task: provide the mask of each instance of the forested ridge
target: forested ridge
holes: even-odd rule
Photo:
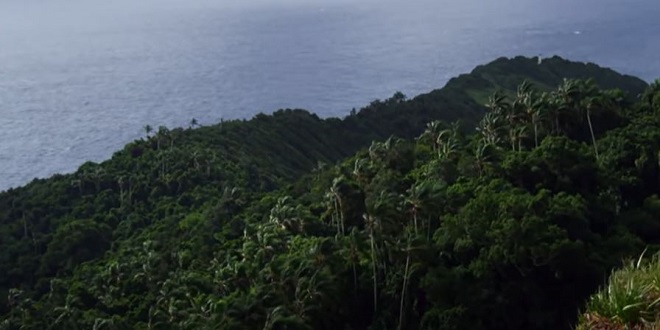
[[[590,326],[642,326],[638,318],[615,318],[595,307],[592,295],[607,282],[608,275],[630,257],[654,255],[660,242],[660,81],[652,84],[593,65],[559,59],[516,58],[501,58],[449,81],[445,87],[408,100],[401,92],[353,112],[344,118],[321,118],[306,111],[288,109],[246,120],[225,121],[211,126],[145,129],[145,138],[129,143],[104,163],[85,163],[76,173],[52,176],[0,194],[0,329],[560,329],[571,329],[579,321]]]

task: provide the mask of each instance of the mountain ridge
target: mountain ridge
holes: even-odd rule
[[[615,223],[619,214],[609,209],[616,197],[636,206],[640,199],[651,199],[658,188],[647,180],[657,177],[652,150],[657,134],[636,135],[636,126],[646,133],[657,124],[645,103],[634,107],[615,95],[601,90],[595,84],[619,88],[631,98],[650,91],[646,82],[594,66],[553,58],[538,64],[534,58],[499,59],[448,82],[444,88],[408,99],[402,94],[374,102],[347,117],[322,119],[302,109],[286,109],[200,128],[159,128],[156,132],[131,143],[100,164],[88,162],[71,174],[58,175],[0,193],[0,265],[8,271],[0,275],[0,312],[5,325],[19,320],[36,328],[50,321],[57,328],[113,323],[116,328],[151,328],[153,319],[170,312],[165,301],[202,308],[182,297],[193,295],[227,314],[214,322],[228,328],[243,318],[249,327],[310,327],[332,327],[343,320],[358,328],[379,324],[392,325],[392,316],[374,312],[359,317],[350,313],[362,305],[378,311],[378,299],[371,299],[370,268],[374,267],[374,292],[390,312],[407,303],[391,281],[408,280],[409,263],[412,240],[431,249],[412,260],[443,279],[445,284],[420,277],[411,278],[420,291],[449,293],[448,298],[430,297],[436,307],[419,307],[429,315],[408,316],[407,322],[421,326],[449,317],[454,326],[477,319],[483,327],[506,324],[513,329],[540,323],[531,314],[520,320],[484,319],[498,314],[474,309],[480,298],[461,298],[443,285],[454,282],[472,292],[467,282],[457,282],[462,271],[472,275],[475,287],[497,290],[478,274],[489,273],[492,261],[477,253],[480,242],[472,242],[474,250],[460,252],[462,218],[477,219],[482,206],[497,208],[490,195],[510,200],[520,216],[553,235],[551,239],[535,231],[520,259],[527,263],[538,248],[550,254],[580,248],[574,237],[604,251],[620,243],[622,252],[635,252],[642,239],[614,242],[614,227],[581,211],[588,207]],[[295,304],[311,304],[305,297],[289,306],[289,293],[304,290],[288,278],[328,294],[324,286],[332,283],[340,293],[355,291],[357,296],[346,308],[319,300],[338,317],[333,321],[317,310],[306,312]],[[547,117],[562,112],[556,123],[522,115],[524,100],[535,100],[555,82],[561,86],[545,109]],[[519,94],[524,80],[548,80],[536,89],[525,87],[514,103],[502,99],[488,110],[470,90]],[[599,258],[583,258],[591,267],[583,277],[569,273],[587,284],[615,262],[595,262],[605,254],[579,250]],[[199,314],[196,318],[175,314],[163,318],[161,327],[184,327],[186,321],[203,323],[208,310]],[[527,129],[503,134],[506,126],[497,126],[489,137],[487,116],[499,113],[502,120]],[[544,316],[568,321],[576,311],[571,305]],[[350,239],[355,239],[357,258],[344,265],[336,258],[349,252]],[[268,308],[253,300],[260,292],[269,297]],[[637,227],[621,222],[629,236],[640,235]],[[274,293],[254,284],[256,280],[282,289]],[[524,203],[535,203],[539,213],[526,214]],[[588,187],[588,182],[599,182],[607,196]],[[630,158],[622,150],[635,150],[648,158]],[[448,223],[432,223],[429,215],[439,213]],[[500,270],[516,279],[514,263]],[[427,257],[444,248],[452,257]],[[417,292],[413,303],[424,305],[425,294]],[[459,119],[463,122],[463,132],[447,122]],[[549,247],[533,246],[538,238],[548,241]],[[475,234],[486,240],[490,236],[474,226]],[[530,289],[545,289],[523,277]],[[593,77],[593,85],[571,79]],[[583,295],[561,290],[575,301]],[[439,199],[434,205],[422,204],[421,199]],[[634,226],[650,226],[644,217]],[[626,148],[615,145],[616,140],[630,143]],[[310,261],[320,267],[317,274],[309,266]],[[513,300],[515,292],[498,292]],[[485,222],[497,234],[497,223]],[[515,117],[505,116],[509,111],[520,111]],[[555,268],[567,273],[568,268],[555,264]],[[378,228],[379,242],[375,242],[374,228]],[[545,269],[535,269],[545,279]],[[428,229],[421,235],[418,224]],[[636,165],[641,174],[629,170]],[[185,295],[175,287],[186,287]],[[543,299],[538,306],[552,304]],[[565,282],[551,282],[569,288]],[[588,118],[590,130],[583,129]]]

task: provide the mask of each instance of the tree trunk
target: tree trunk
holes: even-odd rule
[[[370,235],[371,246],[372,262],[373,280],[373,284],[374,304],[374,312],[377,312],[377,277],[376,260],[375,249],[374,234],[373,229],[372,227]]]
[[[334,203],[335,213],[334,220],[336,227],[337,233],[341,233],[341,223],[340,225],[341,219],[340,221],[341,215],[341,207],[338,200],[336,194],[334,197]]]
[[[412,211],[413,213],[413,218],[415,233],[416,234],[418,233],[418,229],[417,214],[417,210],[414,206]]]
[[[355,262],[353,259],[352,263],[352,267],[354,284],[354,291],[355,295],[357,295],[358,289],[357,273],[356,268]]]
[[[510,141],[512,149],[512,151],[515,151],[516,149],[516,141],[515,134],[512,129],[509,134]]]
[[[587,118],[590,131],[592,139],[594,149],[596,160],[600,159],[599,158],[598,150],[597,145],[595,138],[595,135],[593,129],[592,123],[590,117],[590,110],[587,110]]]
[[[538,126],[535,119],[533,121],[534,130],[535,142],[535,147],[538,147]]]
[[[409,268],[410,260],[410,236],[408,239],[408,248],[404,273],[403,283],[401,296],[400,307],[399,324],[398,329],[401,330],[403,325],[404,308],[405,296],[407,284]]]
[[[344,235],[345,235],[345,222],[343,210],[343,204],[341,199],[340,196],[335,197],[337,198],[339,210],[339,217],[341,234]]]

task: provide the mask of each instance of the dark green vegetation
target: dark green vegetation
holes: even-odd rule
[[[320,119],[302,110],[285,110],[244,121],[230,121],[207,127],[168,130],[163,127],[149,137],[129,144],[103,164],[86,163],[75,174],[59,175],[0,194],[0,328],[13,329],[385,329],[567,329],[576,322],[579,309],[626,256],[638,255],[647,246],[653,251],[660,240],[660,83],[652,85],[598,67],[552,58],[538,66],[535,59],[501,59],[449,82],[445,88],[408,100],[400,93],[385,101],[377,101],[344,119]],[[462,125],[447,124],[437,120],[452,121],[461,117]]]
[[[591,296],[586,306],[586,311],[581,315],[577,330],[598,329],[660,329],[660,254],[656,254],[648,263],[640,257],[636,260],[630,260],[623,268],[615,270],[609,278],[607,286],[595,294]]]

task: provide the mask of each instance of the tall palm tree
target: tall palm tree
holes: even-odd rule
[[[514,149],[515,151],[515,146],[517,146],[519,152],[522,151],[522,143],[524,139],[524,138],[528,137],[527,132],[527,126],[518,126],[513,130],[514,142]]]
[[[523,111],[519,100],[517,99],[511,104],[504,95],[499,92],[494,92],[490,97],[487,106],[493,114],[497,115],[505,121],[507,122],[505,127],[508,132],[508,139],[512,149],[515,150],[517,145],[516,132],[517,127],[523,116]],[[522,98],[526,92],[528,94],[532,87],[530,83],[525,82],[518,87],[518,95]]]
[[[546,116],[548,112],[549,108],[549,97],[547,93],[542,93],[539,97],[530,99],[530,104],[527,105],[527,109],[528,117],[533,128],[534,136],[535,147],[538,147],[539,143],[539,131],[543,126],[544,122],[547,120]]]
[[[384,144],[380,142],[374,141],[372,141],[372,143],[368,149],[369,156],[372,161],[375,162],[381,161],[384,158],[385,148]]]
[[[358,232],[357,228],[353,228],[350,232],[348,236],[349,243],[348,246],[348,257],[351,263],[352,271],[353,275],[354,293],[357,294],[358,290],[357,264],[359,263],[360,239],[358,236]]]
[[[395,221],[400,218],[402,211],[400,207],[402,204],[402,196],[390,191],[382,190],[371,199],[366,201],[367,212],[375,216],[379,219],[379,231],[385,231],[389,234],[399,232],[401,222]]]
[[[454,129],[446,129],[441,132],[436,141],[436,143],[439,147],[437,152],[440,159],[448,159],[455,155],[459,146],[457,136],[457,131]]]
[[[547,100],[547,94],[542,94],[538,97],[533,85],[527,81],[525,81],[518,87],[516,103],[521,109],[521,117],[530,125],[533,130],[535,147],[538,147],[539,133],[539,125],[543,118],[543,112],[545,104]]]
[[[372,265],[373,289],[373,294],[374,312],[376,313],[378,310],[378,280],[377,263],[376,246],[375,237],[377,228],[379,225],[378,220],[375,216],[368,214],[364,214],[363,216],[367,230],[369,235],[371,255]]]
[[[426,128],[422,135],[417,139],[422,140],[427,139],[431,142],[432,150],[437,153],[438,147],[437,141],[439,136],[443,129],[443,126],[441,121],[436,120],[426,124]]]
[[[599,96],[590,96],[586,98],[585,110],[587,121],[590,132],[596,160],[599,160],[598,145],[595,136],[592,122],[591,117],[592,111],[601,106],[602,106],[603,99]]]
[[[364,187],[366,185],[367,181],[369,166],[370,164],[368,159],[364,158],[359,158],[355,160],[354,164],[354,168],[352,173],[355,177],[355,178],[360,185]]]
[[[277,224],[281,229],[290,231],[294,233],[300,233],[301,225],[301,221],[297,215],[296,209],[291,205],[291,196],[286,196],[279,199],[276,204],[271,210],[269,220],[272,222]]]
[[[606,105],[607,99],[598,88],[593,79],[589,79],[579,83],[580,94],[582,97],[578,106],[581,112],[583,112],[586,117],[591,137],[596,159],[599,160],[598,148],[594,132],[591,115],[595,109],[603,109]]]
[[[96,318],[93,325],[92,330],[100,330],[107,326],[108,327],[112,328],[114,321],[113,323],[113,319],[109,318],[111,319]]]
[[[507,107],[504,116],[507,124],[506,127],[508,131],[509,141],[513,150],[515,150],[517,145],[518,137],[518,133],[521,126],[520,124],[523,117],[524,116],[522,106],[518,103],[514,103]]]
[[[424,195],[423,197],[424,191],[424,185],[415,185],[406,191],[408,194],[405,200],[406,205],[408,206],[413,219],[414,230],[416,235],[418,234],[418,214],[422,206]]]
[[[338,233],[344,235],[345,231],[345,222],[343,210],[343,199],[341,193],[341,187],[344,183],[345,177],[341,176],[333,179],[333,183],[330,189],[330,193],[333,201],[333,205],[334,211],[337,216],[336,221],[337,219]]]
[[[125,201],[125,185],[127,181],[125,175],[120,175],[117,180],[117,184],[119,188],[120,192],[120,204],[123,208],[123,205]]]
[[[482,139],[478,143],[475,149],[475,161],[478,173],[481,178],[486,170],[487,165],[491,163],[493,145],[487,142]]]
[[[505,96],[500,91],[496,91],[490,95],[487,104],[486,102],[486,106],[491,112],[498,113],[502,113],[506,112],[506,111],[509,106]]]
[[[415,184],[409,189],[407,191],[407,195],[404,201],[405,206],[409,211],[413,218],[413,222],[415,234],[418,234],[418,219],[420,216],[424,217],[424,214],[429,214],[430,210],[440,197],[440,192],[442,188],[440,184],[434,181],[428,180],[424,180]],[[425,224],[428,230],[428,236],[430,236],[430,219],[427,218],[426,224]]]
[[[411,234],[409,230],[407,230],[407,247],[405,248],[406,254],[406,261],[404,269],[403,281],[402,285],[400,302],[399,319],[398,329],[400,330],[403,329],[404,313],[404,306],[409,277],[410,272],[411,252]]]
[[[500,133],[502,128],[501,121],[501,115],[494,113],[490,112],[486,113],[479,123],[476,129],[482,136],[482,138],[488,145],[498,146],[501,140]]]
[[[59,324],[66,325],[65,327],[68,329],[80,329],[79,324],[76,320],[79,313],[79,309],[75,305],[79,304],[79,299],[75,296],[69,293],[66,297],[64,306],[55,307],[53,311],[58,314],[57,318],[53,322],[51,326],[52,327]]]
[[[565,78],[554,93],[556,105],[557,105],[555,117],[555,129],[556,133],[561,133],[561,119],[562,115],[570,118],[574,113],[579,97],[580,92],[578,82],[575,80]]]
[[[518,87],[517,90],[516,99],[520,102],[525,103],[525,100],[533,96],[534,90],[534,85],[530,82],[528,80],[524,80]]]

